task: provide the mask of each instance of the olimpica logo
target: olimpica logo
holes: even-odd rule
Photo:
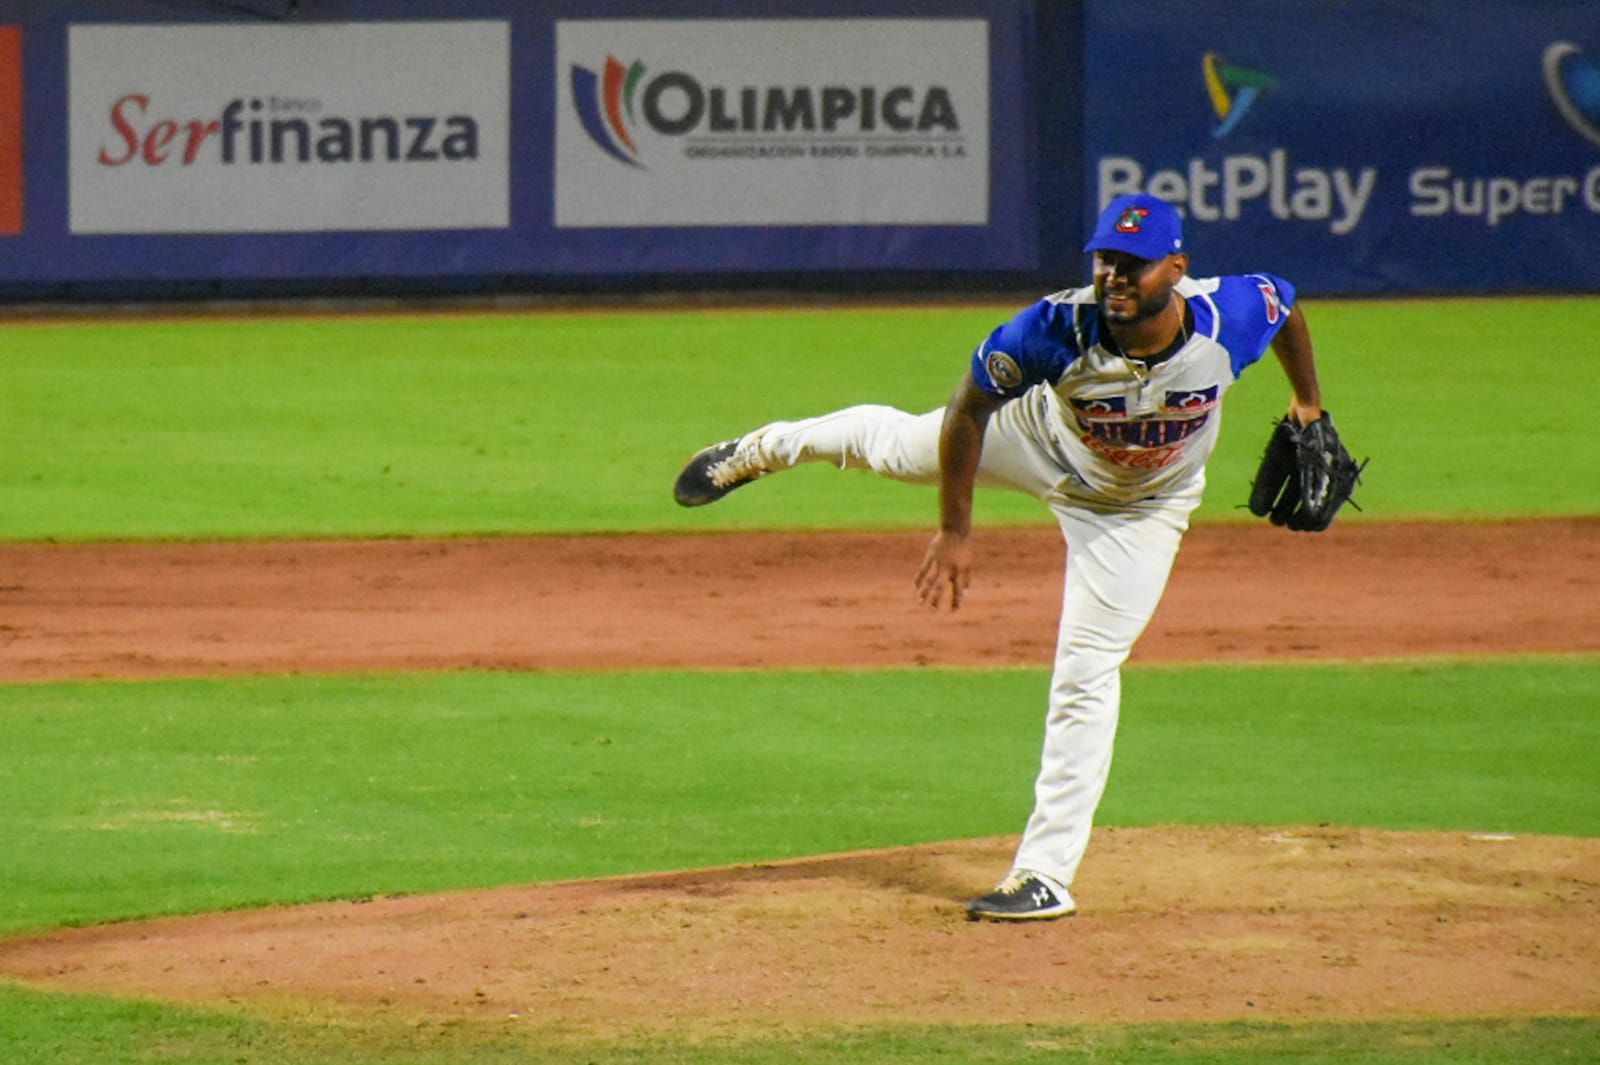
[[[952,91],[946,84],[828,84],[727,85],[681,70],[650,72],[639,59],[627,64],[609,55],[600,73],[575,63],[569,72],[573,106],[588,137],[609,156],[631,166],[643,168],[654,138],[687,138],[689,157],[788,158],[802,155],[959,157],[966,153]]]
[[[1265,72],[1229,64],[1217,52],[1208,52],[1202,59],[1202,68],[1205,86],[1218,122],[1212,129],[1213,138],[1221,139],[1232,131],[1248,112],[1261,93],[1277,89],[1277,80]]]
[[[638,150],[629,132],[634,119],[634,98],[637,87],[645,71],[643,64],[636,60],[627,67],[613,57],[607,57],[603,76],[576,64],[571,68],[571,87],[576,111],[587,134],[606,153],[631,166],[643,166],[638,157]]]

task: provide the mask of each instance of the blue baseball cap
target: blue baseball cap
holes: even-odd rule
[[[1148,260],[1158,260],[1183,250],[1181,220],[1175,208],[1165,201],[1146,194],[1126,194],[1113,199],[1101,214],[1092,239],[1084,246],[1084,251],[1112,250],[1124,252]]]

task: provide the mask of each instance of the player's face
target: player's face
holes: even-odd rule
[[[1165,311],[1170,301],[1171,288],[1182,275],[1184,269],[1176,262],[1181,256],[1168,256],[1158,260],[1149,260],[1116,250],[1103,250],[1093,253],[1093,280],[1101,313],[1110,322],[1129,325],[1151,319]]]

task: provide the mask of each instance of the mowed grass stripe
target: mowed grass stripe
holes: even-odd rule
[[[932,492],[821,468],[799,471],[703,512],[682,511],[670,502],[671,479],[693,450],[771,419],[800,417],[868,401],[927,411],[944,403],[976,345],[1012,307],[910,307],[773,311],[665,311],[632,315],[519,314],[8,324],[8,352],[0,367],[10,441],[0,472],[4,539],[159,539],[390,536],[729,528],[926,527],[934,518]],[[1500,419],[1490,431],[1464,431],[1459,415],[1492,399],[1501,410],[1534,412],[1588,372],[1589,339],[1600,334],[1600,300],[1306,301],[1327,402],[1356,455],[1373,459],[1358,501],[1378,518],[1593,514],[1600,506],[1592,481],[1571,474],[1600,464],[1600,441],[1538,416]],[[1237,520],[1260,449],[1288,394],[1280,371],[1267,364],[1247,372],[1226,402],[1227,422],[1199,520]],[[1043,521],[1033,500],[993,492],[979,504],[981,522]],[[1538,336],[1539,359],[1504,359],[1504,336]]]
[[[1042,670],[877,672],[388,675],[5,686],[0,718],[10,752],[0,774],[9,831],[0,839],[1,931],[308,900],[667,870],[1018,832],[1030,806],[1047,679]],[[1129,670],[1117,760],[1101,823],[1337,823],[1395,828],[1592,835],[1600,815],[1592,752],[1600,748],[1600,659]]]

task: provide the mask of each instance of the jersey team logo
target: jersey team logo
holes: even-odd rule
[[[1277,80],[1264,72],[1227,63],[1217,52],[1207,52],[1202,61],[1203,77],[1212,108],[1218,120],[1212,131],[1213,138],[1220,139],[1228,135],[1244,117],[1261,94],[1277,88]]]
[[[1600,63],[1585,55],[1575,43],[1558,40],[1547,47],[1543,56],[1543,71],[1547,89],[1553,102],[1563,118],[1575,131],[1596,145],[1600,145]]]
[[[1218,400],[1219,386],[1214,385],[1207,388],[1183,391],[1169,391],[1166,396],[1165,407],[1168,411],[1191,413],[1209,410],[1217,406]]]
[[[1257,276],[1255,280],[1258,289],[1262,295],[1265,306],[1266,319],[1269,324],[1277,324],[1282,314],[1282,305],[1281,298],[1275,286],[1270,280]]]
[[[1079,416],[1080,424],[1093,421],[1123,419],[1128,418],[1127,403],[1125,396],[1116,396],[1085,398],[1074,397],[1070,399],[1071,406]]]
[[[1024,375],[1015,360],[1005,352],[993,351],[987,354],[984,365],[992,382],[1001,389],[1012,389],[1022,385]]]

